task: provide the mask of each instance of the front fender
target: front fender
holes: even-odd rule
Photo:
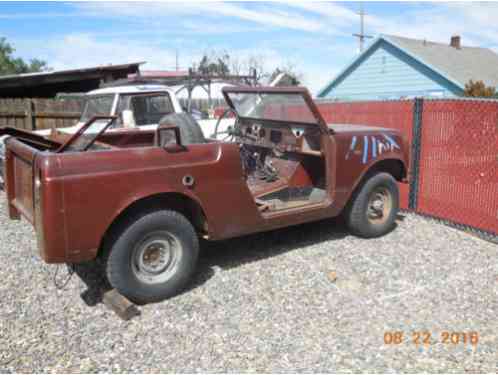
[[[337,167],[336,190],[335,188],[336,197],[335,204],[342,208],[346,205],[353,192],[364,179],[367,174],[382,167],[388,172],[395,174],[392,165],[401,165],[402,172],[406,174],[408,165],[406,153],[406,144],[402,138],[401,134],[387,130],[377,131],[367,129],[364,131],[353,131],[336,135],[338,145],[335,157]]]

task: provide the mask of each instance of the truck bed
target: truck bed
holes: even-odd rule
[[[33,224],[35,220],[34,215],[35,207],[34,180],[34,163],[37,153],[48,147],[36,142],[32,142],[11,137],[6,142],[5,169],[6,183],[5,188],[8,200],[9,214],[12,219],[19,219],[21,215]]]

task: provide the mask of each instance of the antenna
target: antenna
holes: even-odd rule
[[[366,35],[364,32],[364,17],[366,14],[364,11],[363,2],[361,2],[360,5],[360,11],[357,13],[360,17],[360,33],[358,34],[351,34],[354,36],[358,38],[359,40],[359,46],[360,54],[363,50],[364,46],[364,40],[367,38],[372,38],[372,36],[370,35]]]

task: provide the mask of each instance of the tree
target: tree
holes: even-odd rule
[[[230,54],[225,51],[220,52],[214,51],[210,52],[205,52],[199,62],[192,65],[195,72],[202,74],[216,75],[222,77],[233,74],[234,75],[253,75],[255,71],[256,82],[269,75],[264,71],[263,56],[250,56],[243,58],[230,56]]]
[[[232,56],[226,51],[218,52],[212,51],[210,52],[205,52],[199,62],[192,65],[194,71],[200,74],[213,75],[223,77],[229,75],[245,75],[254,76],[256,85],[260,84],[262,80],[271,82],[278,74],[285,73],[285,76],[279,85],[284,86],[301,85],[301,78],[300,74],[296,73],[292,64],[288,63],[273,69],[273,74],[265,62],[265,56],[262,54],[251,54],[242,56],[238,55]]]
[[[5,38],[0,38],[0,75],[17,74],[36,72],[44,71],[49,69],[46,62],[38,59],[32,59],[28,62],[25,62],[23,59],[14,57],[13,54],[15,50],[6,40]]]
[[[228,75],[230,73],[229,64],[230,56],[226,53],[221,54],[211,53],[209,55],[205,53],[198,64],[195,70],[201,74],[222,76],[221,77]]]
[[[464,96],[469,97],[492,97],[496,95],[496,91],[494,87],[486,86],[483,81],[476,81],[470,80],[469,82],[465,84]]]
[[[284,75],[278,84],[278,86],[299,86],[301,83],[300,75],[294,72],[294,70],[292,66],[288,66],[283,68],[281,67],[277,67],[270,76],[270,80],[268,81],[272,82],[276,77],[282,73],[284,74]]]

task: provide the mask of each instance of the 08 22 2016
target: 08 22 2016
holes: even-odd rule
[[[442,331],[438,334],[430,331],[414,331],[410,332],[398,331],[386,331],[384,334],[384,344],[389,345],[397,345],[405,343],[409,343],[417,345],[430,345],[438,343],[453,345],[466,345],[477,346],[479,341],[479,333],[475,331],[460,332],[456,331]]]

